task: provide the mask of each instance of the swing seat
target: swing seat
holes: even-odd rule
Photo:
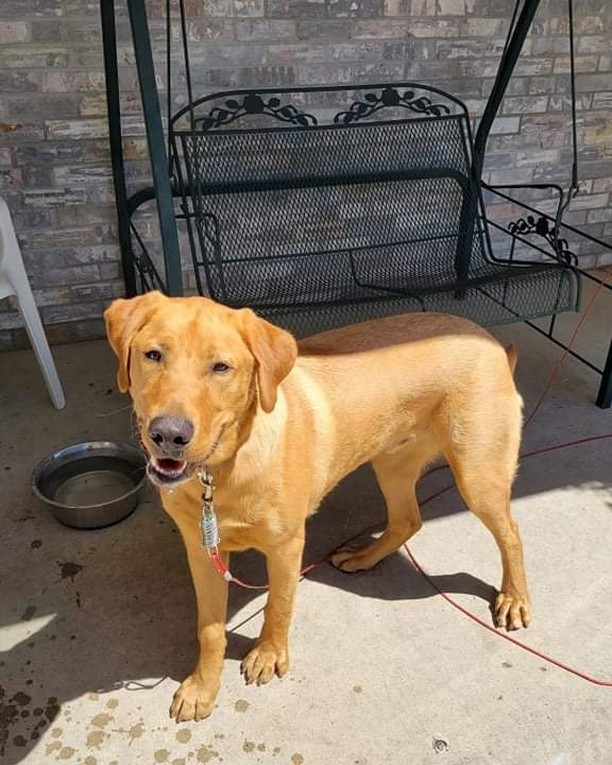
[[[171,120],[170,133],[176,187],[186,219],[198,290],[229,306],[248,306],[299,336],[371,318],[412,311],[439,311],[466,316],[486,326],[524,320],[579,309],[580,277],[574,265],[533,244],[518,233],[496,229],[492,244],[480,183],[473,167],[471,127],[465,104],[439,89],[411,83],[376,86],[227,91],[204,97],[179,111]]]

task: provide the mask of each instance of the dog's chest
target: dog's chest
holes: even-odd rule
[[[222,492],[218,492],[215,504],[220,541],[220,548],[225,550],[236,551],[252,548],[263,550],[284,530],[285,526],[282,519],[282,511],[276,504],[262,492],[259,496],[248,493],[244,494],[240,497],[225,498]]]

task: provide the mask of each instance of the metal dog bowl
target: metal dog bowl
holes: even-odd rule
[[[140,450],[130,444],[100,441],[77,444],[61,449],[38,465],[32,476],[32,489],[34,494],[47,507],[57,520],[68,526],[84,529],[101,528],[115,523],[127,517],[137,506],[146,478],[146,461]]]

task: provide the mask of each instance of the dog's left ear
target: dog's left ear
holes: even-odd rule
[[[131,299],[118,299],[112,302],[104,313],[108,341],[119,360],[119,366],[117,374],[117,382],[119,390],[123,393],[127,392],[130,386],[129,369],[129,362],[130,348],[134,337],[144,325],[153,307],[164,296],[159,292],[154,291]]]
[[[257,316],[254,312],[249,309],[240,310],[242,321],[242,334],[257,363],[257,378],[260,402],[263,410],[268,413],[272,411],[276,403],[278,386],[286,377],[294,365],[297,355],[297,343],[290,333],[273,325]]]

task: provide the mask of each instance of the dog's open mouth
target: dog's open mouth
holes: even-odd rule
[[[148,454],[147,475],[154,484],[166,488],[173,488],[190,479],[198,468],[206,464],[208,459],[215,453],[225,428],[221,428],[209,451],[202,458],[192,457],[191,461],[166,457],[155,457],[142,439],[142,447]]]
[[[164,486],[167,486],[180,483],[190,475],[191,471],[191,467],[187,461],[168,458],[158,458],[151,456],[147,467],[147,471],[150,479],[154,482]]]

